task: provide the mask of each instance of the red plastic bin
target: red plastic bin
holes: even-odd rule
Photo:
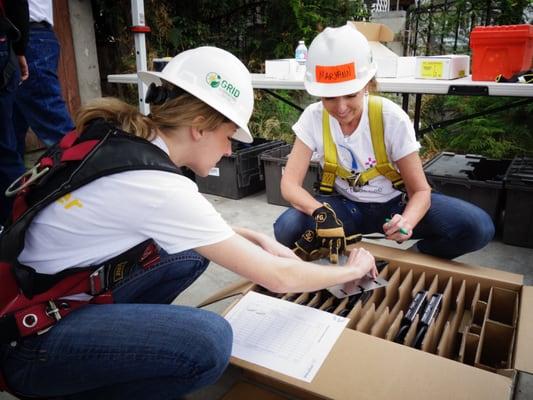
[[[532,69],[533,57],[533,25],[529,24],[524,24],[520,25],[491,26],[475,27],[472,31],[470,37],[470,47],[472,50],[472,80],[494,81],[500,73],[507,78],[519,72]]]

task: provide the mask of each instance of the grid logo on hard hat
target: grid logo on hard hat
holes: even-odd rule
[[[233,84],[222,78],[218,73],[214,72],[209,72],[206,76],[206,81],[209,86],[214,89],[218,89],[228,96],[231,100],[235,101],[240,95],[240,90]]]
[[[206,81],[210,87],[215,88],[217,88],[220,84],[221,80],[221,76],[214,72],[209,72],[206,77]]]

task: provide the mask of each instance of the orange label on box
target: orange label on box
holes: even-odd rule
[[[346,64],[333,66],[323,66],[317,65],[315,72],[316,78],[316,82],[323,83],[337,83],[355,79],[356,77],[355,67],[355,63],[350,63]]]

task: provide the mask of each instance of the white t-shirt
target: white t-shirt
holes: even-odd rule
[[[368,113],[368,96],[364,97],[364,108],[360,122],[355,131],[350,136],[344,136],[337,120],[330,116],[330,128],[332,136],[337,148],[338,161],[345,169],[362,172],[376,165],[376,159],[373,149],[370,131]],[[417,141],[413,126],[408,116],[400,107],[390,100],[383,98],[383,109],[382,107],[385,146],[389,161],[396,167],[395,162],[408,155],[419,150],[420,146]],[[322,123],[322,117],[323,105],[321,101],[307,107],[292,128],[299,139],[316,154],[323,167],[324,161],[324,153]],[[388,179],[381,175],[369,181],[367,185],[352,188],[346,181],[338,177],[336,178],[335,185],[337,192],[352,200],[360,202],[386,202],[400,194]]]
[[[150,170],[137,170],[114,174],[100,178],[66,195],[48,206],[35,217],[26,233],[25,246],[18,259],[22,264],[31,266],[41,273],[54,274],[70,267],[79,267],[98,264],[120,254],[146,239],[153,238],[167,253],[175,253],[219,242],[232,236],[234,232],[209,202],[198,191],[197,185],[188,178],[174,173]],[[168,149],[160,138],[156,138],[153,143],[168,153]]]
[[[29,12],[30,21],[39,22],[45,21],[52,25],[53,25],[53,11],[52,0],[28,0]]]

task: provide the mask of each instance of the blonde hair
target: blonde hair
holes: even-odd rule
[[[153,138],[155,128],[165,131],[183,126],[191,126],[203,130],[213,130],[217,128],[224,122],[229,121],[226,117],[199,99],[184,91],[178,89],[176,97],[166,101],[160,105],[151,105],[151,115],[147,116],[140,113],[137,108],[113,97],[106,97],[93,100],[80,109],[75,118],[78,132],[82,132],[94,119],[103,119],[124,131],[149,140]]]

